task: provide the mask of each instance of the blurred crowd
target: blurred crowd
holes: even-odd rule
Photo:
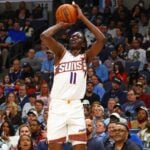
[[[130,9],[125,6],[123,0],[117,0],[117,3],[114,5],[111,0],[105,0],[105,7],[102,7],[101,4],[93,0],[85,0],[84,5],[80,4],[82,8],[84,15],[103,32],[106,37],[106,43],[101,52],[98,56],[94,57],[87,70],[87,86],[84,98],[81,100],[83,104],[88,137],[87,146],[88,150],[96,150],[100,149],[113,150],[126,150],[130,149],[135,150],[150,149],[150,59],[150,7],[145,9],[144,1],[140,0]],[[54,56],[53,52],[46,47],[40,40],[40,34],[44,29],[48,27],[48,20],[44,17],[43,8],[39,3],[31,12],[26,6],[26,2],[20,2],[18,8],[15,10],[12,9],[11,2],[6,2],[4,11],[0,13],[0,69],[1,73],[6,72],[1,78],[0,89],[0,148],[3,150],[37,150],[48,149],[46,138],[46,129],[48,113],[48,107],[50,100],[49,96],[53,82]],[[79,30],[83,32],[87,42],[87,46],[83,45],[83,50],[88,49],[95,40],[93,34],[86,28],[82,22],[78,21],[77,23],[67,30],[63,30],[55,36],[65,47],[69,49],[69,37],[74,31]],[[72,150],[71,142],[65,142],[62,148],[64,150]]]

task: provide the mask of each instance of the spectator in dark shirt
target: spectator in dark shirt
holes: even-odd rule
[[[25,19],[28,18],[29,18],[30,14],[29,10],[27,9],[26,4],[24,1],[22,1],[19,3],[19,7],[16,11],[16,14],[17,20],[18,18],[21,23],[24,23]]]
[[[21,70],[20,61],[17,59],[16,58],[13,62],[12,67],[11,67],[9,72],[10,82],[13,83],[18,79],[21,79],[22,74]]]
[[[19,84],[18,98],[18,99],[21,109],[23,109],[23,107],[25,104],[29,102],[29,100],[27,94],[27,86],[25,84],[21,84],[20,86]]]
[[[121,104],[125,103],[126,101],[126,93],[123,89],[122,91],[121,86],[122,82],[119,78],[115,77],[114,77],[111,84],[112,84],[112,88],[107,92],[104,94],[102,101],[102,105],[105,107],[107,107],[107,103],[109,98],[112,97],[117,97],[119,101],[117,101]]]
[[[138,99],[142,100],[145,104],[147,108],[150,108],[150,94],[146,94],[144,90],[144,84],[141,82],[137,82],[135,86],[135,88],[136,94]]]
[[[115,133],[113,138],[115,142],[114,145],[108,150],[114,150],[118,149],[125,150],[132,150],[130,149],[135,150],[140,150],[140,147],[132,141],[128,139],[129,135],[129,131],[127,125],[122,123],[116,123],[116,125],[114,131]]]
[[[12,3],[7,1],[6,1],[4,10],[1,15],[1,19],[3,20],[7,19],[11,19],[9,18],[14,19],[15,17],[15,11],[13,11],[12,7]]]
[[[95,94],[93,91],[93,83],[89,81],[90,82],[87,82],[86,92],[84,98],[82,99],[86,99],[89,100],[90,104],[91,106],[93,102],[96,101],[100,102],[100,98],[99,95]]]
[[[25,78],[33,78],[35,73],[33,69],[29,63],[25,62],[24,62],[22,66],[21,79],[25,80]]]
[[[5,102],[4,90],[2,85],[0,85],[0,105]]]

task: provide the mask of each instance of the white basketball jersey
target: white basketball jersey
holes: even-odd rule
[[[86,87],[86,79],[87,73],[86,75],[87,68],[85,54],[80,54],[77,56],[73,56],[70,52],[66,51],[65,54],[59,63],[55,66],[54,67],[54,71],[55,75],[54,76],[54,80],[52,89],[51,94],[51,98],[61,99],[68,100],[74,100],[83,98],[85,93]]]

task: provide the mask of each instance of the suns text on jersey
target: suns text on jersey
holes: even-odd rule
[[[55,69],[56,73],[59,73],[71,71],[76,71],[81,70],[86,71],[87,67],[86,68],[86,63],[82,60],[78,61],[76,61],[66,62],[60,63]]]

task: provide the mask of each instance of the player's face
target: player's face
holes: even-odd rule
[[[73,49],[81,49],[83,44],[84,40],[83,34],[80,32],[75,32],[75,33],[71,35],[69,43],[70,43],[70,48]]]

